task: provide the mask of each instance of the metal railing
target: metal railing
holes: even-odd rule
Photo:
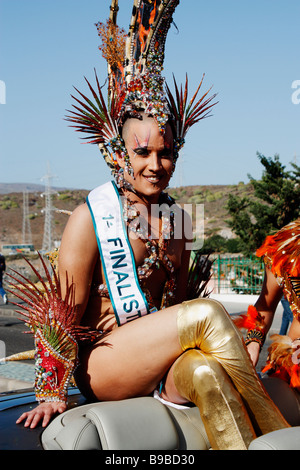
[[[259,294],[262,286],[264,275],[264,264],[261,259],[254,257],[249,258],[239,257],[224,258],[219,255],[214,261],[212,267],[212,279],[214,282],[215,287],[214,289],[216,293],[226,293],[249,294]]]

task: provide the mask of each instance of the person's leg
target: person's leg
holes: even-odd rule
[[[183,403],[191,400],[177,380],[175,384],[173,373],[176,359],[187,349],[199,349],[207,356],[213,357],[222,367],[231,379],[236,389],[240,393],[255,430],[262,434],[289,426],[266,393],[254,369],[239,332],[222,306],[217,302],[206,299],[198,299],[149,315],[115,329],[94,347],[81,353],[81,363],[75,378],[85,396],[100,400],[114,400],[147,395],[153,392],[162,378],[166,375],[165,389],[162,397],[175,403]],[[195,402],[200,405],[203,384],[200,375],[193,385],[197,388]],[[228,391],[224,394],[221,387],[215,387],[215,393],[222,403],[222,396],[235,395],[226,385]],[[233,407],[234,411],[229,407],[233,414],[232,421],[240,421],[242,408]],[[191,387],[190,379],[186,386]],[[219,379],[225,385],[224,379]],[[208,408],[203,404],[203,410]],[[220,377],[224,377],[224,371]]]
[[[145,316],[115,329],[97,343],[94,347],[83,349],[80,353],[80,364],[76,372],[76,382],[84,394],[100,400],[116,400],[138,396],[150,395],[182,351],[178,338],[177,327],[177,317],[178,305],[161,311]]]
[[[285,313],[286,312],[283,312],[282,319],[281,327],[280,328],[279,335],[286,335],[288,329],[289,323],[288,319]]]
[[[178,391],[190,401],[197,405],[211,445],[214,450],[246,450],[249,446],[256,436],[251,422],[241,398],[224,369],[217,360],[210,355],[205,354],[199,350],[193,349],[185,352],[176,360],[173,369],[174,382]]]
[[[7,296],[6,292],[3,287],[1,283],[0,286],[0,295],[2,296],[4,303],[7,303]]]
[[[290,323],[293,321],[293,315],[290,309],[289,302],[285,299],[283,298],[281,301],[282,307],[283,305],[283,310],[282,321],[279,333],[281,335],[286,335],[288,330],[289,324]]]
[[[205,354],[213,356],[222,366],[225,370],[243,399],[255,429],[263,434],[289,426],[268,395],[262,385],[253,366],[241,335],[222,305],[218,302],[206,299],[200,299],[183,303],[178,311],[178,328],[180,343],[183,350],[198,348]]]

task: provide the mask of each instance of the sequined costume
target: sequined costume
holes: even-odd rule
[[[300,222],[300,218],[284,227],[276,233],[267,237],[264,243],[257,251],[257,256],[262,256],[266,265],[274,275],[282,289],[284,296],[288,301],[294,317],[299,323],[300,319]],[[299,344],[299,340],[294,341],[288,336],[274,335],[271,338],[273,342],[269,349],[269,355],[264,371],[270,374],[281,378],[285,380],[294,388],[300,390]]]
[[[300,218],[284,227],[275,234],[267,237],[263,245],[257,250],[256,255],[263,258],[265,263],[273,273],[283,290],[283,294],[289,302],[294,318],[300,321],[300,238]]]
[[[78,363],[78,350],[79,344],[85,341],[94,342],[102,332],[76,324],[76,310],[74,306],[74,287],[72,283],[67,283],[67,289],[66,296],[62,297],[60,282],[54,268],[49,271],[41,255],[40,257],[47,282],[28,260],[26,260],[39,281],[36,285],[19,273],[8,274],[11,280],[10,292],[25,303],[20,307],[24,310],[17,311],[21,316],[34,335],[35,347],[34,355],[35,363],[35,388],[36,398],[38,402],[67,401],[68,389],[69,384]],[[9,357],[5,360],[33,359],[32,350]]]
[[[135,177],[128,153],[122,135],[122,126],[127,119],[142,119],[141,112],[153,117],[161,134],[165,134],[167,124],[172,127],[173,139],[173,172],[188,129],[210,113],[215,95],[208,97],[208,91],[201,98],[197,98],[203,79],[192,98],[188,101],[188,79],[183,88],[179,89],[175,81],[175,95],[171,93],[162,76],[166,36],[172,22],[172,16],[180,0],[135,0],[128,37],[125,42],[123,32],[115,25],[119,2],[112,0],[110,19],[106,25],[98,24],[98,30],[103,39],[101,49],[108,62],[108,99],[106,103],[96,75],[96,91],[87,80],[92,97],[88,98],[80,92],[67,119],[80,132],[86,133],[91,142],[98,145],[120,191],[134,191],[134,184],[130,185],[126,176]],[[219,303],[203,299],[195,299],[178,306],[177,329],[182,353],[173,365],[175,386],[182,397],[198,406],[213,448],[218,449],[246,449],[256,433],[264,433],[289,426],[264,390],[251,363],[241,336],[225,310]],[[69,335],[71,342],[65,341],[64,360],[70,358],[70,366],[64,364],[68,378],[77,365],[76,313],[70,301],[64,304],[59,293],[57,304],[53,303],[53,309],[46,309],[49,303],[38,295],[31,298],[29,322],[36,335],[43,330],[43,322],[38,322],[34,315],[35,303],[38,313],[42,311],[47,334],[46,355],[42,350],[38,353],[39,365],[48,388],[52,387],[52,377],[47,371],[54,373],[57,367],[56,357],[60,347],[61,336],[55,334],[57,328]],[[173,267],[166,253],[167,240],[164,236],[164,222],[158,242],[145,237],[145,244],[148,254],[141,267],[137,267],[140,286],[144,288],[143,282],[154,269],[164,267],[167,274],[167,280],[160,308],[173,304],[175,283]],[[60,399],[64,401],[67,382],[64,378],[60,385],[58,375],[54,383]],[[124,218],[133,222],[136,217],[135,208],[130,205]],[[62,311],[70,309],[70,326],[65,325]],[[117,154],[123,156],[124,170],[118,166]],[[172,216],[166,224],[168,231],[172,233]],[[91,338],[100,333],[87,330],[86,335]],[[104,217],[108,227],[111,222],[110,217]],[[105,285],[99,289],[104,296]],[[144,289],[151,306],[149,294]],[[106,285],[110,293],[112,285]],[[187,299],[194,298],[187,293]],[[193,295],[198,297],[195,289]]]
[[[127,190],[134,192],[134,188],[124,179],[124,171],[134,177],[129,157],[122,135],[122,127],[127,118],[142,119],[141,112],[146,113],[154,118],[159,128],[160,133],[164,135],[167,123],[171,125],[174,137],[173,148],[173,171],[186,135],[191,126],[210,115],[210,110],[217,103],[213,102],[216,95],[208,96],[208,91],[199,99],[198,94],[203,82],[203,77],[193,97],[188,100],[188,79],[184,88],[179,89],[176,83],[174,96],[162,76],[166,37],[172,21],[172,16],[180,0],[157,0],[153,3],[146,0],[134,0],[131,20],[128,35],[117,26],[118,0],[111,0],[110,17],[106,24],[100,23],[96,25],[103,44],[99,48],[108,65],[108,95],[106,101],[96,74],[96,91],[86,79],[91,95],[90,99],[78,90],[78,97],[73,96],[75,104],[66,119],[78,131],[87,134],[90,142],[97,144],[115,180],[120,191]],[[69,380],[77,364],[77,358],[79,336],[76,324],[76,309],[61,297],[59,280],[54,270],[54,282],[45,266],[48,284],[40,280],[41,286],[37,287],[24,278],[21,290],[19,282],[14,285],[14,293],[29,302],[27,313],[27,321],[35,336],[37,350],[37,398],[43,401],[58,399],[66,400],[66,391]],[[149,254],[138,270],[138,277],[142,285],[154,268],[164,266],[167,274],[167,279],[160,306],[162,308],[173,303],[175,283],[174,278],[174,269],[164,250],[169,242],[164,236],[164,222],[169,232],[172,225],[172,219],[163,221],[161,236],[157,242],[146,237],[145,246]],[[133,222],[137,215],[133,206],[123,208],[128,222]],[[124,170],[119,167],[115,153],[120,152],[126,162]],[[85,330],[85,335],[91,339],[97,337],[101,332]],[[107,286],[95,286],[99,295],[107,295]],[[149,291],[144,288],[151,310],[153,303]],[[163,202],[171,203],[170,197],[161,195]],[[50,364],[53,357],[53,368]],[[67,337],[70,341],[69,348]]]

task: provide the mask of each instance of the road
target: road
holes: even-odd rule
[[[28,333],[24,334],[25,331],[29,331],[28,327],[19,318],[21,315],[16,314],[14,310],[16,307],[11,304],[3,305],[0,300],[0,354],[1,358],[17,353],[34,349],[34,343],[32,334]],[[18,390],[28,388],[32,389],[34,381],[34,360],[23,360],[4,363],[0,362],[0,393],[6,393],[13,390]]]
[[[23,351],[34,349],[34,345],[33,336],[29,332],[28,328],[23,321],[18,318],[22,315],[17,315],[14,311],[15,307],[11,304],[5,305],[0,304],[0,340],[4,343],[1,343],[1,349],[5,348],[5,355],[7,356]],[[24,334],[25,330],[28,333]]]

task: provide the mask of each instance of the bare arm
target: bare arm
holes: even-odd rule
[[[265,318],[265,322],[268,332],[271,326],[274,316],[274,314],[283,294],[282,288],[278,283],[274,275],[270,270],[271,269],[266,268],[264,281],[261,293],[255,305],[257,309]]]
[[[67,272],[69,282],[74,282],[75,286],[75,303],[77,307],[78,322],[80,322],[85,310],[88,300],[90,289],[92,282],[95,265],[98,258],[98,248],[91,216],[87,205],[85,204],[76,209],[70,218],[63,235],[62,241],[59,254],[59,273],[63,293],[65,289],[66,275]]]
[[[64,293],[66,282],[66,273],[68,273],[68,280],[75,282],[75,303],[77,307],[78,324],[84,313],[88,298],[93,275],[94,268],[97,257],[97,244],[88,207],[84,205],[77,208],[71,216],[65,229],[59,254],[59,274],[62,286],[62,292]],[[43,402],[34,409],[21,415],[17,421],[17,424],[25,421],[24,426],[34,428],[41,422],[43,427],[47,426],[54,414],[64,412],[68,406],[63,402]]]
[[[268,267],[267,269],[266,267],[264,280],[261,292],[259,297],[255,305],[257,310],[264,318],[264,322],[266,326],[266,333],[268,332],[272,324],[275,312],[278,304],[282,296],[282,289],[278,283],[275,277]],[[251,342],[247,348],[253,363],[255,366],[257,364],[259,356],[259,344],[255,342]]]

